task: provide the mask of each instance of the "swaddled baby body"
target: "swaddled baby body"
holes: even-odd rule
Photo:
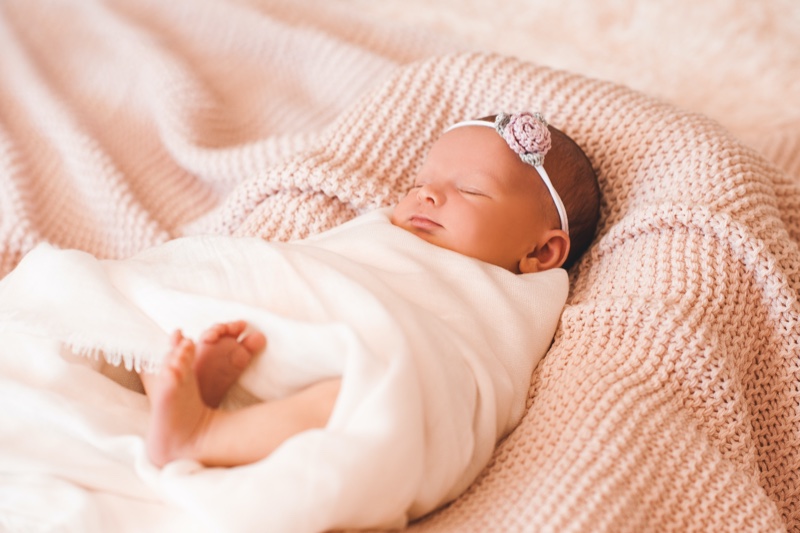
[[[561,268],[579,256],[593,235],[598,203],[596,177],[579,147],[536,115],[521,114],[455,124],[435,142],[410,191],[394,208],[377,211],[295,244],[215,237],[177,239],[127,260],[99,262],[78,252],[37,249],[0,286],[19,321],[44,322],[49,314],[67,345],[116,355],[139,369],[160,368],[157,373],[140,372],[152,408],[145,438],[148,458],[159,467],[174,463],[247,468],[230,470],[239,490],[258,495],[259,503],[215,500],[219,487],[201,470],[177,481],[164,469],[172,491],[184,486],[184,498],[207,498],[243,524],[268,515],[277,531],[314,531],[339,527],[398,526],[457,497],[485,465],[498,442],[522,417],[531,371],[551,343],[567,293],[567,276]],[[55,297],[38,304],[29,289],[43,269],[70,274],[78,285],[54,284]],[[238,383],[261,400],[238,409],[220,408],[230,388]],[[71,302],[81,297],[103,314],[83,321],[73,309],[54,309],[52,301]],[[170,328],[176,329],[166,356],[153,351]]]

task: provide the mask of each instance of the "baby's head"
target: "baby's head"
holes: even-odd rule
[[[392,223],[431,243],[504,268],[515,273],[537,272],[559,267],[569,267],[585,250],[593,238],[599,214],[599,189],[595,173],[586,155],[574,141],[558,129],[546,125],[539,114],[522,113],[462,122],[451,127],[434,143],[410,191],[396,206],[391,217]]]

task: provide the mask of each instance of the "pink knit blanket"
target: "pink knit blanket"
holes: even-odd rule
[[[800,529],[800,185],[710,119],[674,108],[621,86],[490,54],[433,55],[438,46],[398,32],[359,32],[359,17],[335,19],[304,11],[304,23],[293,27],[292,9],[269,3],[271,17],[253,17],[245,7],[226,9],[225,21],[237,21],[238,31],[225,31],[214,14],[224,8],[210,1],[200,11],[175,3],[142,1],[41,7],[34,24],[12,25],[21,7],[3,7],[8,16],[0,21],[0,273],[7,273],[35,243],[43,240],[117,258],[180,235],[205,232],[289,239],[319,232],[373,208],[390,204],[408,187],[428,147],[445,126],[457,120],[508,110],[537,109],[584,147],[599,174],[603,198],[600,228],[593,246],[570,273],[571,291],[552,350],[533,373],[526,412],[520,426],[499,446],[490,464],[466,493],[447,508],[409,526],[416,531],[788,531]]]

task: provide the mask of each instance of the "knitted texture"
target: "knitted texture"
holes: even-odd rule
[[[10,0],[0,2],[0,276],[6,274],[39,240],[86,250],[100,257],[126,257],[143,248],[191,231],[191,223],[218,205],[232,187],[297,153],[327,124],[400,65],[453,47],[414,31],[378,26],[343,8],[277,0],[238,3],[215,0],[118,0],[79,2],[53,2],[45,0]]]
[[[0,4],[0,272],[5,274],[37,241],[46,240],[108,257],[121,256],[184,233],[211,232],[291,239],[324,230],[367,210],[393,203],[410,185],[430,145],[449,123],[507,110],[537,109],[584,147],[598,172],[603,197],[600,227],[593,246],[571,272],[571,295],[550,353],[533,373],[527,414],[470,490],[451,505],[409,527],[416,531],[778,531],[800,529],[800,323],[800,189],[797,182],[707,118],[679,110],[621,86],[494,55],[457,54],[408,63],[449,47],[397,31],[367,29],[356,14],[279,2],[79,2],[69,5],[18,0]],[[796,143],[775,145],[775,157],[796,158]]]

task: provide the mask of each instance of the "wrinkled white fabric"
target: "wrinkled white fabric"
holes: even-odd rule
[[[176,524],[224,531],[318,531],[340,527],[400,526],[458,496],[488,462],[495,445],[521,419],[533,367],[549,348],[567,293],[567,275],[562,269],[521,276],[432,245],[390,224],[387,210],[378,210],[303,242],[271,243],[259,239],[210,236],[177,239],[123,260],[98,260],[85,253],[39,245],[0,284],[0,372],[4,397],[0,428],[5,445],[0,452],[0,493],[14,493],[13,504],[0,510],[6,519],[36,524],[40,513],[76,529],[108,527],[108,516],[137,529]],[[328,376],[343,376],[341,392],[327,428],[301,433],[256,464],[230,469],[206,468],[181,460],[157,471],[146,459],[142,439],[147,419],[147,398],[94,370],[102,364],[73,354],[102,355],[111,362],[142,369],[156,369],[168,347],[168,334],[177,327],[193,337],[214,322],[243,318],[269,338],[268,349],[254,360],[239,382],[244,391],[266,401]]]

